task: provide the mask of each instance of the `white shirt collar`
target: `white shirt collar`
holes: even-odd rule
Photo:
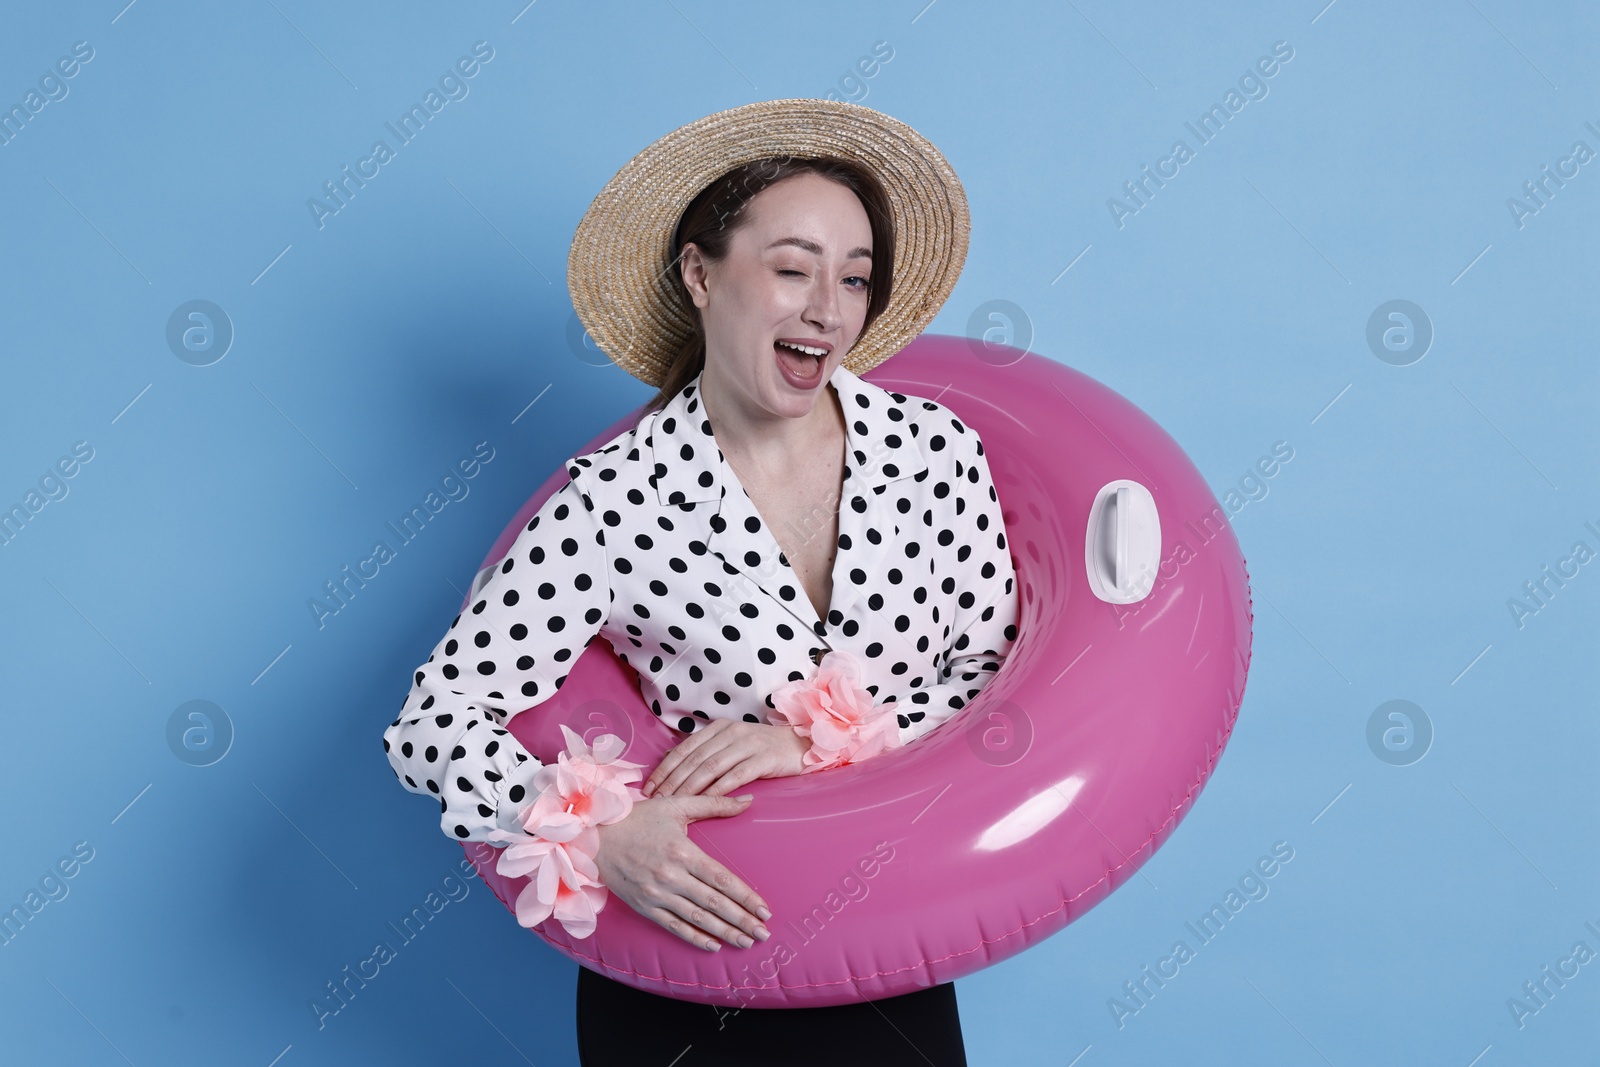
[[[909,418],[908,407],[919,399],[887,391],[861,378],[840,363],[829,379],[839,396],[847,428],[846,483],[852,476],[860,480],[860,489],[876,489],[898,478],[913,476],[927,469],[927,460],[919,444],[906,428]],[[658,496],[662,505],[692,503],[718,499],[727,487],[741,484],[718,448],[699,395],[703,369],[657,413],[649,434]]]

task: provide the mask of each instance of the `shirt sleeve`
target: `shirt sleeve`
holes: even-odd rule
[[[504,727],[512,715],[546,700],[561,688],[574,661],[598,632],[609,612],[611,590],[603,530],[579,462],[568,460],[569,482],[546,500],[426,659],[415,671],[399,715],[384,733],[384,749],[396,776],[407,790],[439,801],[441,829],[454,839],[482,841],[496,829],[523,835],[519,815],[532,798],[531,779],[542,764]]]
[[[936,729],[982,691],[1004,663],[1017,634],[1018,611],[1014,565],[1008,547],[1002,511],[981,440],[970,427],[964,427],[956,463],[953,524],[959,544],[953,576],[959,597],[950,630],[954,640],[940,655],[934,684],[889,694],[882,703],[895,703],[902,746]]]

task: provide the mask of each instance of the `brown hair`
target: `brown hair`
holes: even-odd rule
[[[814,173],[844,185],[856,194],[869,218],[874,250],[869,280],[869,300],[862,328],[863,333],[886,307],[890,299],[896,236],[888,198],[876,176],[867,168],[850,161],[828,157],[814,158],[781,157],[754,161],[730,171],[703,189],[685,210],[675,231],[670,269],[674,287],[695,321],[694,332],[673,355],[658,392],[644,408],[645,413],[662,408],[705,367],[705,336],[699,313],[684,284],[679,263],[683,245],[694,243],[706,259],[717,263],[726,257],[730,240],[746,219],[744,208],[756,194],[784,179],[803,173]]]

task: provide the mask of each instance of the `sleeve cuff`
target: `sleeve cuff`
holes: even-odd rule
[[[500,788],[496,797],[496,810],[492,825],[496,829],[519,837],[532,838],[522,827],[522,817],[528,805],[536,799],[532,783],[534,776],[542,765],[535,759],[531,758],[520,764],[499,783]]]

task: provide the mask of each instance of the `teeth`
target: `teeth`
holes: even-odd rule
[[[783,341],[780,340],[775,343],[807,355],[822,357],[827,354],[825,350]]]

